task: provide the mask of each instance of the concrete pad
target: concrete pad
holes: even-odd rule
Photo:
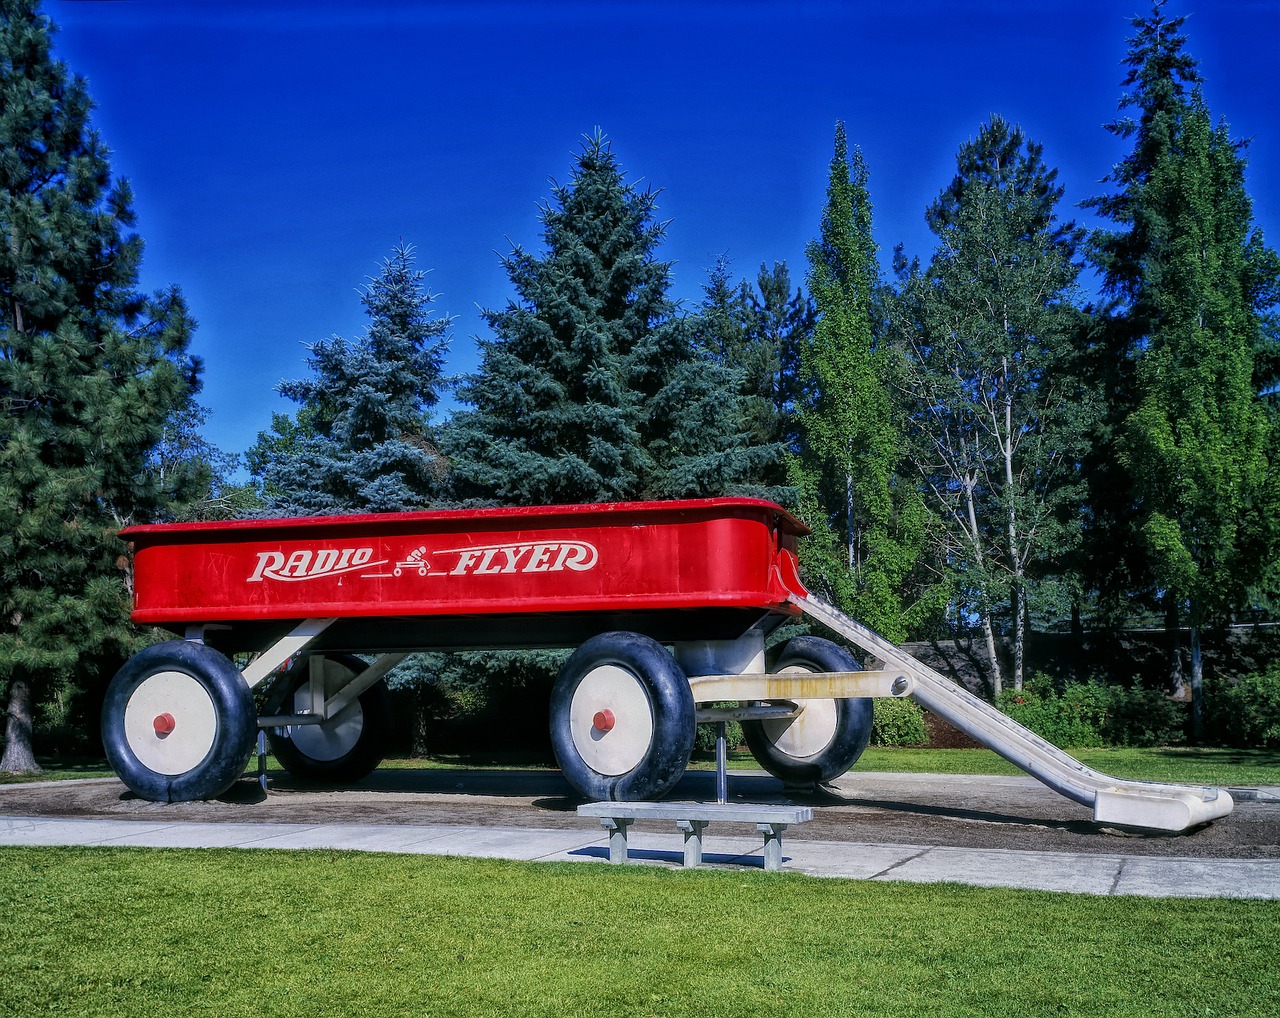
[[[446,837],[455,829],[441,825],[423,826],[407,826],[364,824],[328,824],[310,826],[291,831],[274,832],[253,846],[278,849],[305,849],[318,848],[342,850],[400,852],[413,851],[416,846]]]
[[[22,845],[45,846],[114,844],[117,840],[134,834],[163,832],[173,825],[132,821],[98,820],[72,820],[33,818],[4,818],[8,822],[0,827],[0,844],[13,846]],[[158,840],[156,844],[164,844],[163,840]]]
[[[873,879],[886,881],[899,880],[914,882],[955,882],[977,886],[1043,890],[1104,895],[1111,894],[1122,860],[1114,856],[1087,856],[1046,853],[940,848],[931,848],[878,875]]]
[[[1114,893],[1150,897],[1183,897],[1280,899],[1280,860],[1187,859],[1183,858],[1127,858],[1115,886]],[[1176,886],[1177,890],[1172,895],[1170,889]]]
[[[938,882],[1103,895],[1122,894],[1156,897],[1248,898],[1280,900],[1280,860],[1144,857],[800,840],[783,837],[783,870],[817,877]],[[69,845],[198,848],[323,848],[548,861],[604,861],[608,859],[607,836],[602,829],[563,830],[379,824],[250,824],[0,816],[0,845],[33,846]],[[704,866],[760,869],[763,865],[763,838],[749,836],[708,835],[704,842]],[[629,852],[633,863],[676,868],[683,864],[684,839],[678,832],[631,831]]]
[[[784,869],[798,871],[813,876],[873,879],[889,871],[893,871],[930,849],[922,846],[882,844],[864,844],[837,842],[789,841],[784,837],[783,843]]]
[[[147,829],[116,837],[104,844],[126,846],[180,848],[240,848],[257,847],[290,833],[309,829],[308,825],[277,825],[186,822],[167,825],[147,825]]]
[[[450,829],[444,836],[424,842],[405,850],[423,854],[451,855],[528,861],[545,859],[566,853],[589,840],[582,831],[519,829],[483,829],[458,827]]]

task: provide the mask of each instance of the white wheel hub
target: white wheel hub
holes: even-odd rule
[[[831,744],[836,734],[839,705],[835,699],[799,700],[801,711],[795,718],[766,720],[762,722],[764,734],[776,747],[780,753],[797,760],[804,760],[817,756]],[[782,674],[804,673],[812,670],[799,666],[792,666],[782,670]]]
[[[363,711],[357,698],[337,715],[320,724],[291,726],[289,736],[296,748],[312,760],[327,762],[339,759],[354,749],[363,731],[364,725]],[[323,671],[324,700],[330,698],[353,678],[354,672],[341,663],[325,659]],[[309,681],[305,681],[294,691],[293,708],[298,713],[309,712],[313,704]]]
[[[653,710],[644,684],[632,673],[615,665],[603,665],[587,673],[578,684],[571,701],[569,722],[574,746],[584,763],[597,773],[608,776],[625,774],[638,766],[648,753],[653,742],[655,729]]]
[[[177,671],[162,671],[147,677],[135,688],[126,705],[124,715],[124,730],[128,746],[143,766],[158,774],[179,775],[191,770],[205,759],[217,740],[218,722],[216,707],[205,686],[188,673]]]

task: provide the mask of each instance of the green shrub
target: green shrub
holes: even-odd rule
[[[1145,689],[1135,685],[1128,687],[1118,686],[1102,687],[1108,690],[1107,710],[1102,729],[1103,742],[1109,746],[1144,747],[1163,746],[1183,739],[1186,731],[1187,705],[1172,700],[1161,691]]]
[[[1100,726],[1102,712],[1096,705],[1086,686],[1068,686],[1061,695],[1054,693],[1043,694],[1031,689],[1009,689],[1000,694],[995,705],[1017,722],[1053,744],[1068,747],[1079,745],[1102,745]]]
[[[63,681],[55,687],[48,698],[35,704],[32,741],[38,753],[65,756],[95,755],[102,751],[98,735],[98,720],[100,700],[95,701],[92,695],[78,688],[69,681]]]
[[[914,700],[906,698],[876,698],[874,702],[874,715],[871,743],[880,746],[916,746],[925,743],[927,739],[922,708]]]
[[[1205,731],[1209,738],[1224,745],[1241,748],[1280,748],[1280,662],[1263,672],[1244,676],[1235,681],[1209,684],[1205,699]]]
[[[1005,690],[997,700],[997,707],[1016,721],[1055,745],[1069,747],[1103,745],[1102,731],[1106,714],[1106,687],[1075,683],[1066,685],[1061,692],[1044,691],[1041,683],[1028,683],[1023,690]]]
[[[1165,745],[1181,738],[1185,728],[1185,707],[1168,699],[1163,693],[1135,686],[1105,685],[1097,683],[1069,683],[1056,691],[1048,678],[1038,675],[1027,682],[1023,690],[1007,690],[998,698],[997,706],[1012,718],[1054,744],[1065,747],[1121,746],[1148,746]]]

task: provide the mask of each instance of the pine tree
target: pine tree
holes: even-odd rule
[[[1238,605],[1275,556],[1276,481],[1268,461],[1275,451],[1275,424],[1260,398],[1277,295],[1277,260],[1255,228],[1245,186],[1242,146],[1230,141],[1224,125],[1215,129],[1198,88],[1201,79],[1182,32],[1184,18],[1165,18],[1163,0],[1157,0],[1149,16],[1134,19],[1121,110],[1135,110],[1109,127],[1133,147],[1109,178],[1118,191],[1090,202],[1116,226],[1093,236],[1093,254],[1113,303],[1104,359],[1121,367],[1109,374],[1113,410],[1101,452],[1118,466],[1113,483],[1094,497],[1109,526],[1100,532],[1112,548],[1126,548],[1125,578],[1162,606],[1170,635],[1171,691],[1182,692],[1181,624],[1191,624],[1193,726],[1198,724],[1202,699],[1200,629]]]
[[[278,414],[270,432],[261,435],[248,457],[251,472],[259,479],[268,512],[274,515],[306,515],[354,512],[390,512],[425,508],[442,494],[446,467],[433,439],[429,420],[442,388],[449,318],[431,316],[434,297],[424,286],[425,272],[416,269],[413,247],[401,243],[363,290],[360,300],[371,322],[364,334],[351,343],[337,336],[310,346],[308,361],[313,377],[279,383],[279,392],[301,405],[296,422]]]
[[[462,497],[511,504],[563,503],[726,494],[748,485],[772,452],[752,445],[742,422],[740,382],[734,371],[705,357],[696,323],[680,320],[669,296],[670,266],[656,255],[666,226],[655,219],[657,194],[628,184],[606,139],[598,132],[585,141],[567,184],[557,185],[541,215],[546,253],[538,256],[518,246],[503,262],[517,296],[502,309],[484,313],[494,337],[480,340],[481,367],[460,389],[460,401],[472,407],[453,418],[447,440]]]
[[[730,264],[726,256],[720,256],[703,287],[704,296],[696,315],[700,344],[711,361],[740,371],[741,393],[746,403],[746,426],[755,440],[762,443],[776,441],[776,414],[772,397],[779,366],[776,350],[767,344],[756,332],[751,290],[745,280],[732,283]]]
[[[918,452],[930,508],[943,525],[936,558],[954,585],[960,613],[980,620],[994,692],[1001,692],[1004,671],[997,649],[997,632],[1006,626],[1013,649],[1012,686],[1021,689],[1029,603],[1039,566],[1071,541],[1083,502],[1078,464],[1087,448],[1087,426],[1096,403],[1081,379],[1078,354],[1082,320],[1073,303],[1075,226],[1058,220],[1055,209],[1063,191],[1042,159],[1042,148],[997,116],[957,153],[957,175],[928,210],[926,218],[940,243],[926,272],[910,278],[903,298],[911,309],[898,328]]]
[[[916,560],[921,516],[918,496],[898,476],[904,450],[901,411],[893,396],[888,353],[879,304],[880,277],[867,184],[868,170],[859,150],[849,162],[844,125],[838,122],[820,236],[809,248],[809,284],[817,315],[813,338],[801,354],[806,391],[800,416],[809,467],[798,479],[810,505],[827,504],[827,523],[843,542],[848,581],[828,575],[817,584],[866,624],[894,641],[906,638],[902,594]]]
[[[84,82],[51,56],[52,25],[32,0],[1,0],[0,5],[0,601],[0,686],[7,691],[6,743],[0,770],[35,770],[31,741],[33,706],[46,696],[62,695],[97,682],[137,646],[129,626],[128,550],[115,534],[120,525],[162,517],[189,498],[184,472],[164,478],[154,458],[166,426],[185,410],[198,387],[199,363],[186,354],[193,323],[176,288],[149,298],[136,289],[142,241],[128,231],[134,224],[129,187],[111,177],[108,151],[90,125],[91,101]]]
[[[771,360],[776,367],[771,395],[777,421],[776,437],[784,442],[789,452],[799,452],[800,438],[798,417],[803,390],[802,354],[811,341],[816,315],[812,300],[797,286],[793,293],[789,269],[785,262],[775,262],[771,269],[762,263],[756,279],[756,291],[748,294],[755,322],[754,327],[765,348],[773,352]]]
[[[797,446],[795,417],[799,350],[808,341],[812,327],[812,308],[802,291],[791,292],[790,276],[785,263],[775,263],[772,271],[762,264],[754,288],[745,279],[731,284],[729,261],[722,256],[710,273],[694,322],[706,360],[736,371],[740,380],[741,418],[751,446],[774,450],[755,479],[758,495],[792,505],[797,493],[788,485],[785,452]]]

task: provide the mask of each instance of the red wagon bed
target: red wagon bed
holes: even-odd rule
[[[121,534],[134,546],[135,622],[182,630],[207,623],[206,641],[225,650],[259,649],[303,618],[337,618],[315,645],[317,650],[399,650],[571,646],[604,629],[625,627],[664,642],[692,639],[733,639],[769,615],[780,619],[797,614],[787,595],[802,592],[796,572],[796,545],[807,528],[776,505],[752,498],[445,511],[130,527]]]

